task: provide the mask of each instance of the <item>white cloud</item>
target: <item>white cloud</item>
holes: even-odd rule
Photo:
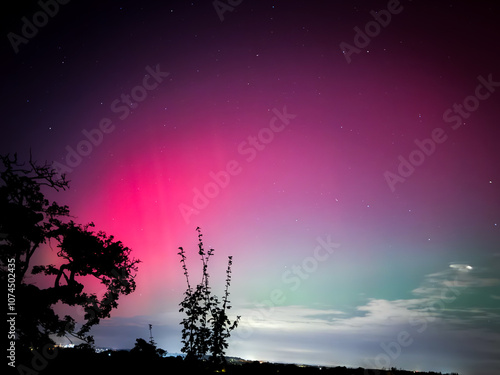
[[[282,306],[260,310],[249,306],[237,313],[243,316],[241,327],[243,335],[234,338],[238,348],[247,350],[257,355],[271,351],[279,358],[287,353],[307,354],[315,350],[327,359],[329,349],[332,353],[342,352],[345,358],[352,358],[352,365],[366,366],[361,360],[365,358],[376,358],[380,353],[384,354],[382,345],[397,341],[400,334],[405,331],[413,344],[401,350],[401,357],[393,360],[391,365],[398,367],[411,367],[411,359],[421,357],[423,352],[427,356],[436,358],[449,355],[451,360],[453,350],[474,352],[483,347],[500,348],[500,334],[495,322],[500,321],[500,309],[471,304],[469,297],[482,288],[500,285],[500,279],[493,277],[486,277],[483,269],[453,263],[454,267],[450,267],[424,277],[420,286],[412,291],[415,298],[395,300],[377,299],[368,299],[365,304],[356,307],[356,313],[350,314],[337,310],[299,306]],[[492,349],[481,354],[482,360],[497,363],[495,359],[500,349]],[[264,336],[266,340],[265,350],[258,344]],[[356,358],[348,353],[364,353]],[[492,295],[491,299],[500,299],[499,295]]]
[[[456,270],[464,272],[468,272],[472,270],[473,268],[472,266],[465,264],[450,264],[450,268],[456,269]]]

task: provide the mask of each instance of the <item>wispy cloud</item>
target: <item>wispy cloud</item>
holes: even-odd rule
[[[500,327],[496,322],[500,322],[500,306],[486,306],[482,304],[483,298],[470,298],[470,296],[479,296],[483,289],[500,285],[500,279],[489,276],[485,270],[464,264],[453,264],[454,266],[424,276],[420,285],[411,291],[415,298],[392,300],[368,298],[365,304],[357,306],[355,313],[316,307],[292,306],[280,306],[258,312],[250,306],[237,312],[244,316],[241,327],[245,335],[235,338],[238,347],[261,353],[254,343],[251,335],[269,337],[270,346],[266,350],[273,350],[273,343],[282,350],[310,350],[310,338],[315,337],[325,345],[330,342],[329,350],[333,353],[344,352],[349,345],[351,352],[362,352],[375,357],[381,350],[381,344],[396,341],[400,332],[408,332],[410,342],[418,343],[407,348],[400,359],[408,360],[424,352],[429,356],[438,355],[446,356],[455,350],[476,352],[478,347],[488,341],[489,350],[481,350],[481,358],[494,364],[496,356],[500,354]],[[500,296],[493,294],[490,300],[499,300]],[[331,343],[332,339],[339,340],[343,344]],[[394,361],[394,364],[404,366],[403,362]],[[317,350],[324,351],[324,346],[320,348],[318,343]],[[361,367],[367,363],[360,363]]]

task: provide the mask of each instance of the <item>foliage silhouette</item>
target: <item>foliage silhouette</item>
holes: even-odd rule
[[[139,337],[136,341],[134,348],[131,349],[130,353],[137,356],[142,357],[145,359],[149,359],[158,358],[164,357],[167,353],[165,350],[157,347],[155,342],[149,342]]]
[[[219,366],[225,364],[225,351],[228,346],[227,341],[232,331],[237,327],[240,317],[239,315],[233,322],[229,319],[226,312],[231,308],[229,301],[229,289],[231,278],[232,255],[228,257],[228,266],[226,272],[226,281],[223,299],[219,301],[218,297],[212,294],[209,282],[208,263],[215,249],[204,250],[201,231],[198,226],[198,251],[202,264],[202,275],[201,282],[194,287],[190,283],[189,275],[186,263],[186,256],[183,248],[179,247],[182,267],[186,278],[187,288],[184,294],[184,299],[180,304],[180,312],[184,312],[186,316],[181,322],[183,326],[182,333],[182,352],[186,354],[186,360],[193,361],[204,359],[210,353],[209,359],[212,365]]]
[[[109,317],[112,309],[117,307],[118,296],[132,293],[136,289],[135,275],[139,261],[131,258],[129,248],[102,231],[95,233],[91,230],[95,224],[80,225],[71,220],[68,206],[61,206],[54,202],[50,203],[43,193],[42,188],[57,192],[68,189],[69,184],[64,175],[58,176],[55,170],[47,163],[41,165],[30,159],[28,163],[20,163],[16,154],[0,156],[3,168],[0,172],[0,275],[3,280],[7,277],[7,260],[15,260],[16,324],[18,343],[21,350],[40,346],[53,342],[51,335],[73,337],[93,345],[93,338],[88,333],[92,326],[99,323],[100,319]],[[57,243],[58,264],[33,264],[34,254],[51,248],[51,240]],[[81,325],[78,329],[74,316],[66,315],[62,318],[54,311],[55,304],[61,304],[69,306],[81,306],[85,312]],[[94,293],[87,292],[83,283],[90,277],[97,279],[107,289],[101,299]],[[36,280],[44,279],[43,284],[50,282],[51,286],[43,289],[33,283],[31,275],[39,275]]]

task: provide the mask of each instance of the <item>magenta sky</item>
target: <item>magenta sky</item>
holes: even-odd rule
[[[235,314],[243,315],[240,331],[234,334],[229,354],[251,359],[333,365],[387,367],[479,374],[499,370],[500,265],[499,130],[498,126],[500,91],[498,8],[493,1],[473,5],[462,2],[389,2],[390,22],[387,17],[388,3],[355,1],[345,5],[322,2],[243,2],[221,19],[210,2],[153,2],[115,1],[105,5],[97,2],[62,4],[57,13],[16,53],[6,36],[3,43],[4,103],[1,152],[18,152],[26,159],[30,146],[37,159],[53,161],[67,169],[72,188],[54,199],[69,205],[81,223],[95,221],[96,227],[123,241],[141,261],[137,292],[122,300],[111,318],[95,330],[97,346],[131,347],[137,337],[148,337],[147,324],[153,324],[156,342],[171,353],[180,351],[180,315],[176,312],[185,286],[176,249],[182,245],[195,260],[196,227],[201,226],[207,243],[216,249],[212,272],[215,289],[222,288],[227,254],[234,256],[232,297]],[[32,17],[39,7],[35,4],[13,8],[2,34],[21,33],[22,16]],[[374,35],[370,40],[355,39],[356,27]],[[339,245],[334,248],[316,250],[323,240]],[[379,32],[372,9],[384,24]],[[342,42],[360,53],[342,51]]]

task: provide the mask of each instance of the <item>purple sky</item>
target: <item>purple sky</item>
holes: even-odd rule
[[[98,346],[132,347],[137,337],[149,337],[148,325],[152,323],[156,342],[170,353],[180,351],[180,315],[177,311],[185,286],[176,248],[183,246],[196,274],[196,227],[200,225],[207,245],[216,248],[212,267],[214,290],[222,292],[227,255],[234,255],[232,295],[234,314],[243,315],[240,327],[233,333],[228,354],[250,359],[368,367],[392,367],[485,375],[500,371],[500,253],[499,138],[500,69],[498,7],[495,3],[409,1],[393,2],[261,1],[256,3],[246,0],[219,16],[212,2],[150,1],[71,2],[48,9],[54,16],[43,16],[36,2],[22,2],[2,16],[3,114],[0,152],[17,152],[25,159],[31,153],[68,173],[72,189],[54,197],[58,203],[68,204],[80,223],[90,222],[120,240],[141,260],[135,293],[122,299],[110,318],[93,331]],[[36,33],[25,25],[26,39],[22,42],[24,23],[38,13]],[[46,248],[39,261],[48,261],[52,255]]]

